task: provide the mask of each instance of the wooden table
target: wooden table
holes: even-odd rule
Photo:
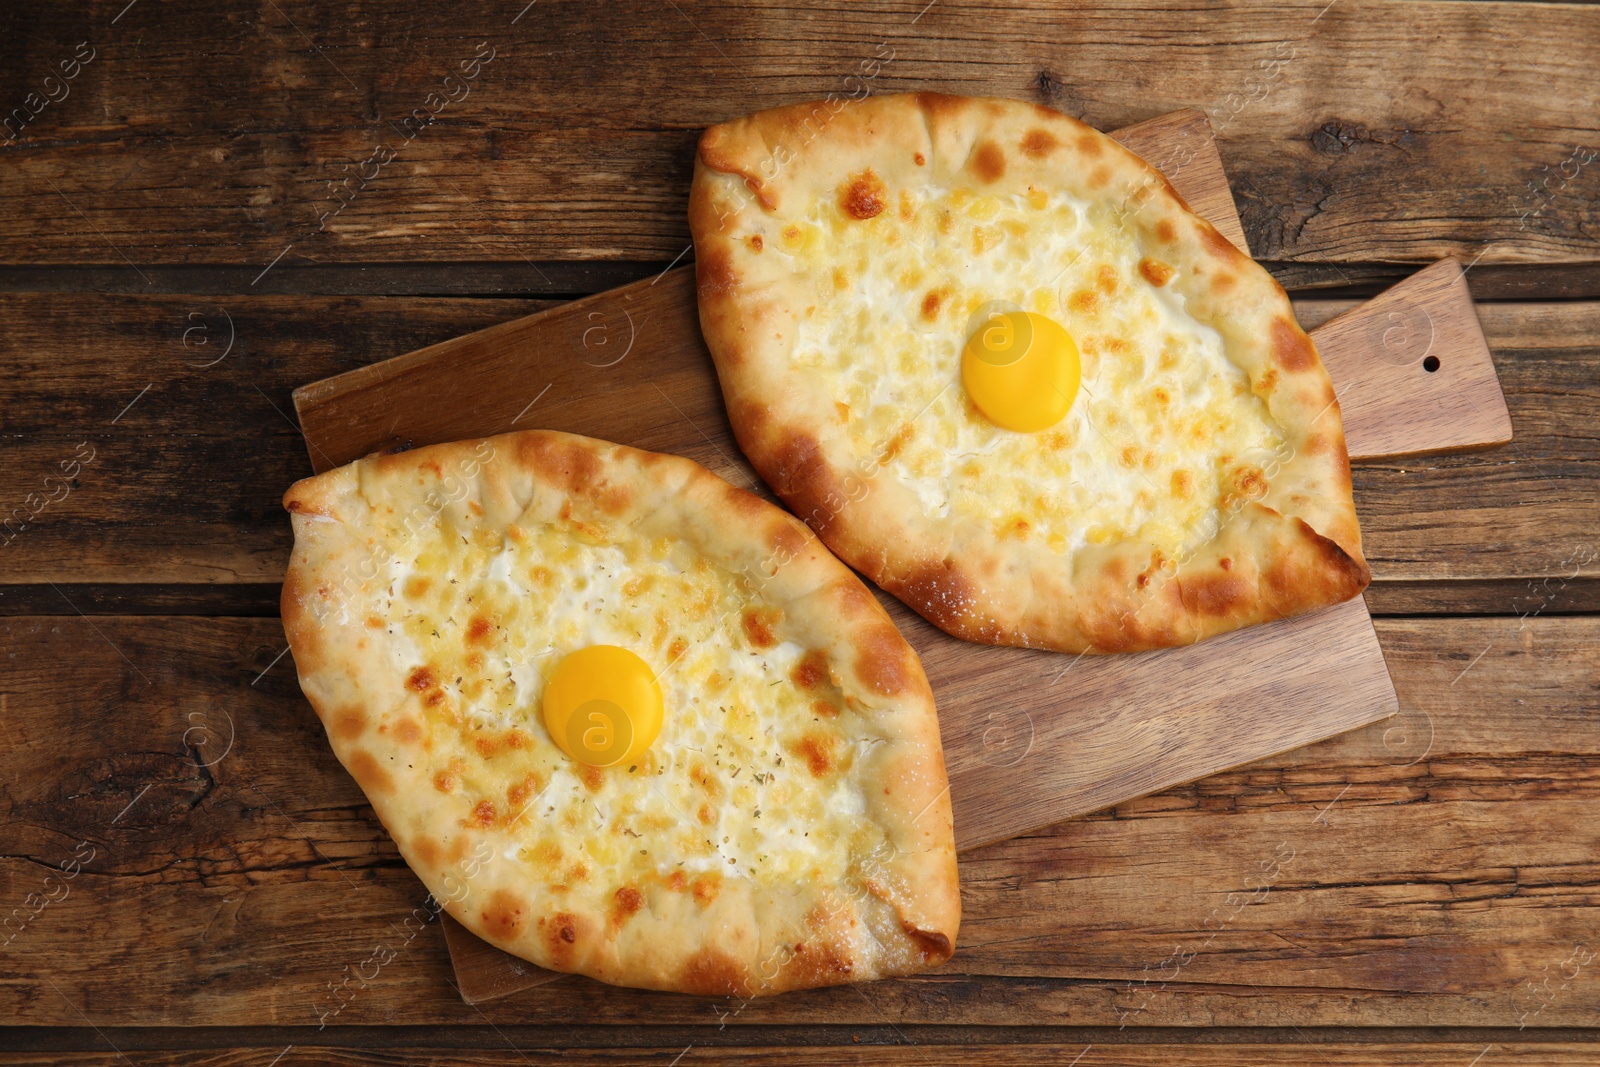
[[[859,4],[305,3],[246,5],[115,1],[0,11],[0,108],[13,109],[0,146],[0,434],[0,542],[0,1059],[7,1063],[480,1064],[565,1063],[1579,1064],[1600,1060],[1600,273],[1600,10],[1542,3],[1244,3],[1166,11],[1133,3],[996,7],[941,0]],[[1308,327],[1443,254],[1465,260],[1515,424],[1516,443],[1496,452],[1359,467],[1355,487],[1375,579],[1367,597],[1404,709],[1397,720],[971,854],[962,861],[965,916],[958,956],[934,976],[743,1003],[616,990],[575,978],[473,1008],[460,1000],[423,891],[329,752],[285,656],[275,601],[291,538],[280,493],[310,469],[288,400],[294,386],[657,271],[688,253],[684,205],[696,132],[742,111],[804,98],[915,89],[1007,95],[1051,104],[1106,130],[1191,104],[1210,112],[1253,248],[1289,288]]]

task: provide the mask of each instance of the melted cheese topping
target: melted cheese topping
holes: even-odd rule
[[[707,878],[745,877],[767,885],[813,880],[829,885],[884,842],[883,833],[865,817],[863,797],[850,772],[853,758],[870,739],[850,735],[861,724],[812,652],[771,636],[780,612],[759,598],[748,578],[720,569],[677,540],[638,541],[627,527],[560,520],[511,527],[503,538],[482,530],[426,527],[413,537],[391,527],[398,548],[389,565],[387,586],[368,606],[367,626],[385,631],[394,669],[428,709],[423,736],[433,755],[433,788],[473,800],[473,825],[505,829],[518,857],[558,886],[637,884],[654,877],[678,888],[704,888]],[[655,670],[666,699],[666,719],[658,740],[638,761],[601,769],[571,761],[549,738],[539,713],[545,676],[568,653],[590,644],[615,644],[637,652]]]
[[[1214,534],[1217,506],[1233,494],[1265,490],[1263,468],[1285,439],[1241,369],[1227,359],[1220,334],[1187,314],[1183,297],[1167,286],[1173,267],[1141,256],[1133,227],[1113,206],[1032,188],[1027,195],[999,198],[928,186],[889,195],[883,212],[867,220],[852,218],[833,200],[821,200],[800,218],[783,221],[764,245],[812,284],[813,300],[800,317],[793,358],[833,384],[835,404],[866,475],[892,477],[913,491],[927,516],[984,523],[997,540],[1040,538],[1057,553],[1134,537],[1178,556]],[[981,309],[997,304],[1054,318],[1074,337],[1082,353],[1082,390],[1065,418],[1047,431],[1009,432],[986,419],[964,394],[960,381],[960,354]]]

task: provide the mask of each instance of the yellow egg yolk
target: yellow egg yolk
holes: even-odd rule
[[[962,355],[962,383],[970,399],[987,418],[1004,428],[1020,432],[1036,432],[1054,426],[1070,409],[1079,389],[1081,371],[1079,352],[1073,339],[1059,323],[1035,312],[995,312],[969,336]]]
[[[552,739],[570,758],[602,768],[635,759],[648,749],[660,733],[664,718],[664,696],[653,671],[639,656],[627,649],[612,645],[590,645],[568,654],[548,678],[543,697],[543,719]]]

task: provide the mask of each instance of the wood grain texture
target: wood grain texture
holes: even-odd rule
[[[0,585],[0,615],[176,615],[278,617],[281,582],[203,585],[69,583],[52,585]],[[1384,581],[1370,586],[1363,595],[1373,616],[1463,615],[1518,616],[1600,612],[1600,579],[1554,575],[1527,579],[1461,579],[1450,581]]]
[[[1600,946],[1600,722],[1592,712],[1600,693],[1600,618],[1379,620],[1379,632],[1402,702],[1400,718],[963,856],[963,931],[955,959],[935,976],[742,1004],[614,989],[573,977],[474,1010],[449,993],[450,961],[434,923],[408,922],[426,896],[330,751],[293,678],[276,619],[0,619],[7,668],[0,711],[0,926],[6,919],[0,1018],[33,1025],[232,1026],[567,1024],[673,1025],[1292,1026],[1591,1026],[1600,1008],[1600,970],[1573,960],[1574,945]],[[91,847],[95,851],[63,893],[46,878]],[[369,962],[378,944],[396,953],[375,975]],[[33,915],[30,894],[56,897]]]
[[[1569,1067],[1592,1064],[1598,1051],[1592,1043],[1549,1041],[1514,1043],[1479,1042],[1320,1044],[1312,1048],[1292,1044],[1158,1043],[1098,1045],[1091,1042],[1012,1045],[973,1043],[950,1045],[903,1040],[897,1044],[854,1044],[845,1039],[823,1047],[786,1047],[777,1053],[783,1063],[806,1067],[871,1064],[965,1067],[974,1063],[1031,1067],[1219,1067],[1271,1067],[1304,1064],[1309,1056],[1325,1067],[1464,1067],[1477,1057],[1486,1067],[1503,1064]],[[604,1049],[571,1049],[564,1044],[524,1045],[507,1040],[503,1049],[444,1053],[434,1048],[401,1046],[380,1051],[309,1043],[196,1051],[138,1053],[132,1062],[113,1052],[23,1054],[8,1061],[18,1067],[125,1067],[129,1061],[143,1067],[304,1067],[309,1064],[360,1067],[400,1063],[460,1067],[558,1064],[603,1067],[682,1063],[770,1067],[776,1050],[728,1043]]]
[[[1494,265],[1575,265],[1595,276],[1598,166],[1572,163],[1574,149],[1596,148],[1600,14],[1585,5],[1347,1],[1335,5],[1261,0],[1172,12],[1134,0],[1086,7],[1063,0],[1027,5],[881,0],[856,5],[543,1],[525,14],[482,0],[435,9],[361,1],[334,10],[305,1],[223,11],[189,0],[85,17],[68,7],[6,13],[7,35],[27,43],[0,79],[5,107],[16,106],[84,38],[98,51],[64,100],[45,109],[4,150],[8,158],[0,262],[110,266],[137,280],[134,264],[236,264],[427,261],[670,260],[689,243],[684,211],[694,140],[705,126],[760,108],[823,96],[920,90],[1003,95],[1051,104],[1105,130],[1181,107],[1201,107],[1213,118],[1255,253],[1313,281],[1343,285],[1357,264],[1427,263],[1449,254]],[[469,87],[409,140],[405,119],[443,97],[444,83],[481,40],[498,51]],[[365,163],[382,147],[395,154],[376,174]]]
[[[1503,394],[1460,264],[1447,258],[1315,329],[1317,347],[1335,383],[1342,410],[1352,413],[1345,420],[1346,442],[1352,459],[1370,459],[1501,445],[1512,440],[1512,425]]]
[[[304,442],[293,424],[293,387],[521,316],[551,305],[531,300],[271,296],[218,300],[178,296],[46,293],[0,296],[0,348],[8,369],[0,378],[0,425],[8,461],[0,466],[0,512],[22,506],[81,441],[90,441],[98,456],[68,498],[54,502],[0,551],[0,584],[277,583],[287,563],[292,535],[279,502],[284,488],[311,471]],[[1600,303],[1482,304],[1479,309],[1518,436],[1505,448],[1470,454],[1362,464],[1353,471],[1365,549],[1379,582],[1496,582],[1535,587],[1581,575],[1600,576],[1595,529],[1600,520]],[[691,456],[729,476],[736,451],[714,386],[698,375],[643,401],[672,414],[674,404],[705,433]],[[592,369],[582,391],[546,394],[532,411],[576,411],[628,364]],[[1354,305],[1353,301],[1298,300],[1297,315],[1310,326]],[[220,345],[229,333],[225,310],[235,324],[235,351],[211,368],[201,337]],[[1509,596],[1500,602],[1465,596],[1462,611],[1530,610]],[[111,420],[148,385],[151,389],[114,424]],[[626,337],[626,322],[611,327],[613,336]]]
[[[1186,647],[1128,656],[1076,658],[1045,652],[1017,652],[952,640],[904,608],[894,619],[919,653],[935,687],[960,852],[1005,840],[1067,818],[1098,811],[1152,792],[1351,730],[1394,714],[1400,708],[1365,606],[1359,599],[1307,616],[1259,626]]]

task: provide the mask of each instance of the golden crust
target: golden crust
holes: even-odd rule
[[[953,950],[960,912],[949,796],[932,696],[919,661],[870,592],[794,518],[688,461],[561,433],[531,431],[364,459],[294,485],[284,498],[297,537],[283,592],[283,619],[304,692],[326,727],[334,751],[361,786],[412,868],[450,913],[482,938],[543,967],[575,972],[616,984],[707,994],[750,996],[921,971],[945,961]],[[384,651],[380,627],[358,610],[377,587],[393,583],[373,561],[389,559],[394,546],[383,539],[397,514],[428,538],[435,527],[466,538],[501,536],[556,514],[577,523],[606,521],[639,537],[685,541],[704,559],[734,575],[760,576],[751,602],[775,610],[745,616],[762,644],[787,640],[809,651],[792,685],[814,685],[826,677],[842,692],[853,727],[869,740],[847,769],[881,838],[877,855],[855,858],[845,884],[765,884],[750,878],[721,874],[622,881],[596,870],[581,884],[563,885],[555,870],[518,850],[517,820],[495,819],[493,802],[453,783],[470,778],[484,761],[429,719],[426,670],[404,677]],[[539,725],[510,744],[554,747]]]
[[[1188,643],[1210,635],[1323,607],[1357,595],[1371,578],[1362,554],[1338,403],[1315,347],[1296,322],[1286,294],[1268,274],[1187,207],[1162,175],[1109,137],[1051,109],[1011,101],[921,94],[797,105],[758,113],[708,130],[700,142],[689,212],[696,253],[700,317],[738,441],[766,482],[847,562],[942,628],[963,639],[1082,652],[1133,651]],[[853,447],[826,380],[793,359],[797,325],[817,291],[784,257],[762,253],[758,234],[837,189],[841,212],[867,226],[905,188],[931,181],[1020,196],[1033,184],[1127,207],[1128,238],[1144,248],[1141,275],[1181,295],[1191,316],[1220,333],[1227,358],[1243,372],[1285,436],[1286,450],[1262,488],[1219,501],[1212,538],[1178,562],[1134,538],[1059,555],[1038,543],[998,542],[989,529],[927,513],[911,490],[882,472],[881,459]]]

